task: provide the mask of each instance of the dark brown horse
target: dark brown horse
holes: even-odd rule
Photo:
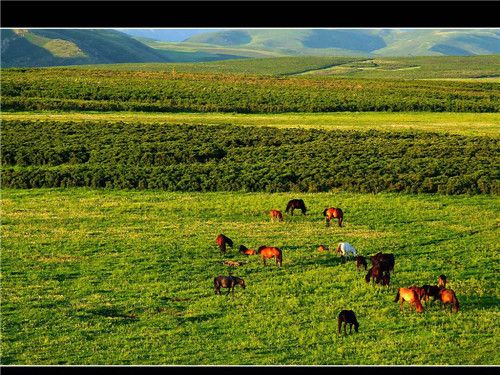
[[[277,220],[281,222],[283,222],[283,215],[281,211],[272,209],[270,212],[271,221],[273,221]]]
[[[257,254],[261,255],[264,265],[266,265],[266,259],[276,258],[276,263],[280,268],[282,265],[282,251],[278,248],[274,247],[262,246],[257,250]]]
[[[337,218],[339,227],[342,227],[343,217],[343,211],[339,208],[329,207],[331,208],[326,208],[323,212],[323,216],[327,217],[326,218],[326,226],[329,226],[332,219]]]
[[[440,301],[440,290],[443,289],[436,285],[428,285],[426,284],[421,287],[422,292],[421,295],[421,300],[423,299],[426,306],[430,299],[430,297],[434,297],[431,303],[435,302],[436,300]]]
[[[384,270],[382,268],[380,264],[376,264],[369,269],[368,272],[365,277],[365,280],[368,284],[370,281],[370,279],[376,283],[377,285],[381,282]]]
[[[240,253],[246,255],[255,255],[258,253],[255,250],[251,249],[249,249],[243,245],[240,245],[239,250]]]
[[[389,253],[383,253],[379,252],[373,256],[370,256],[370,260],[373,266],[381,262],[386,262],[389,266],[389,271],[393,271],[394,270],[395,260],[394,255]]]
[[[438,278],[438,286],[441,287],[446,288],[446,285],[447,279],[445,275],[441,274]]]
[[[362,266],[363,266],[366,271],[367,269],[367,265],[366,258],[363,256],[359,255],[355,257],[356,261],[356,267],[358,271],[359,271]]]
[[[223,288],[228,288],[228,292],[227,294],[228,296],[231,291],[234,296],[234,288],[236,285],[240,285],[244,290],[246,287],[244,280],[241,278],[233,276],[222,276],[220,275],[214,278],[214,288],[215,294],[219,294],[220,296],[221,292],[220,289]]]
[[[285,212],[288,213],[291,209],[291,214],[293,217],[293,213],[294,209],[299,209],[301,210],[303,215],[306,215],[306,211],[307,211],[304,201],[301,199],[293,199],[288,202]]]
[[[452,289],[448,289],[442,288],[440,291],[440,300],[445,307],[448,304],[450,304],[450,313],[453,309],[457,314],[460,306],[458,299],[456,297],[455,293]]]
[[[403,308],[403,304],[405,300],[406,301],[409,302],[410,306],[410,314],[412,311],[412,306],[415,306],[416,311],[420,313],[424,312],[423,311],[423,307],[420,301],[416,292],[415,291],[408,288],[399,288],[395,299],[394,302],[400,302],[400,312]]]
[[[354,324],[355,333],[356,332],[358,332],[359,324],[356,317],[355,313],[351,310],[342,310],[339,315],[338,318],[338,332],[340,335],[341,331],[342,324],[344,324],[344,334],[347,334],[346,328],[349,323],[350,327],[349,333],[352,334],[352,328]]]
[[[232,249],[233,245],[233,241],[229,238],[223,234],[219,234],[216,239],[217,244],[220,250],[223,254],[226,253],[226,247],[227,245],[231,247]]]

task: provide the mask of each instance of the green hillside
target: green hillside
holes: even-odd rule
[[[34,30],[18,29],[3,29],[1,37],[2,41],[1,59],[2,67],[27,67],[107,63],[140,62],[162,62],[170,60],[162,52],[154,49],[134,39],[126,34],[111,30],[53,29],[38,29]]]
[[[431,30],[427,29],[421,30],[348,29],[277,29],[260,29],[256,30],[229,30],[200,34],[191,37],[186,41],[228,47],[243,47],[255,49],[270,50],[284,54],[293,55],[320,55],[331,54],[375,56],[421,56],[444,55],[463,55],[496,54],[500,53],[500,33],[495,30],[478,29],[466,30]]]

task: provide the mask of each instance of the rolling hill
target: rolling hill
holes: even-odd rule
[[[484,29],[415,29],[411,30],[391,29],[261,29],[241,30],[226,30],[194,35],[185,41],[230,47],[239,47],[268,50],[290,55],[321,55],[332,54],[375,56],[400,56],[473,55],[496,54],[500,53],[500,31]]]
[[[171,60],[160,50],[156,50],[138,41],[126,34],[114,30],[64,29],[2,29],[1,67],[30,67],[64,65],[135,62],[167,62]]]

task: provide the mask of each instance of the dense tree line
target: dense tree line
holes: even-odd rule
[[[269,127],[209,126],[91,122],[50,122],[4,121],[2,127],[2,186],[24,188],[79,186],[136,189],[154,188],[175,191],[294,191],[309,192],[339,190],[358,192],[394,192],[464,194],[499,194],[499,139],[487,137],[469,137],[431,133],[405,132],[392,133],[375,131],[366,132],[283,129]]]
[[[180,73],[54,68],[39,69],[2,69],[2,111],[21,111],[44,110],[80,111],[213,112],[263,113],[306,112],[370,111],[495,112],[500,111],[500,84],[491,82],[447,82],[416,80],[353,79],[320,77],[300,78],[271,77],[234,74]]]

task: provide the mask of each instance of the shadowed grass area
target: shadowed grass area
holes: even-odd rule
[[[141,364],[200,365],[223,364],[260,365],[283,364],[288,365],[381,364],[392,365],[499,364],[498,345],[499,292],[497,275],[499,198],[490,196],[449,196],[381,194],[312,193],[300,194],[309,210],[308,215],[285,215],[284,223],[270,222],[267,212],[272,208],[284,210],[289,199],[298,197],[290,194],[240,193],[179,193],[149,191],[70,189],[2,190],[2,364]],[[439,274],[445,273],[461,304],[459,314],[451,314],[434,305],[421,315],[409,314],[407,304],[402,314],[394,300],[397,286],[435,284]],[[364,283],[365,272],[357,272],[354,262],[343,263],[333,252],[319,253],[316,248],[322,243],[333,249],[339,241],[350,241],[363,256],[381,251],[395,253],[396,264],[389,288]],[[240,243],[252,249],[265,244],[283,249],[283,268],[277,268],[272,261],[265,268],[258,257],[246,257],[237,253]],[[214,295],[213,277],[230,272],[245,279],[247,289],[236,288],[234,296]],[[336,335],[338,314],[341,309],[354,309],[361,324],[359,333],[346,337]],[[345,227],[326,226],[321,211],[329,205],[344,208]],[[222,232],[234,240],[235,246],[223,257],[215,245],[215,237]],[[224,259],[243,261],[244,266],[234,269],[223,265]]]

